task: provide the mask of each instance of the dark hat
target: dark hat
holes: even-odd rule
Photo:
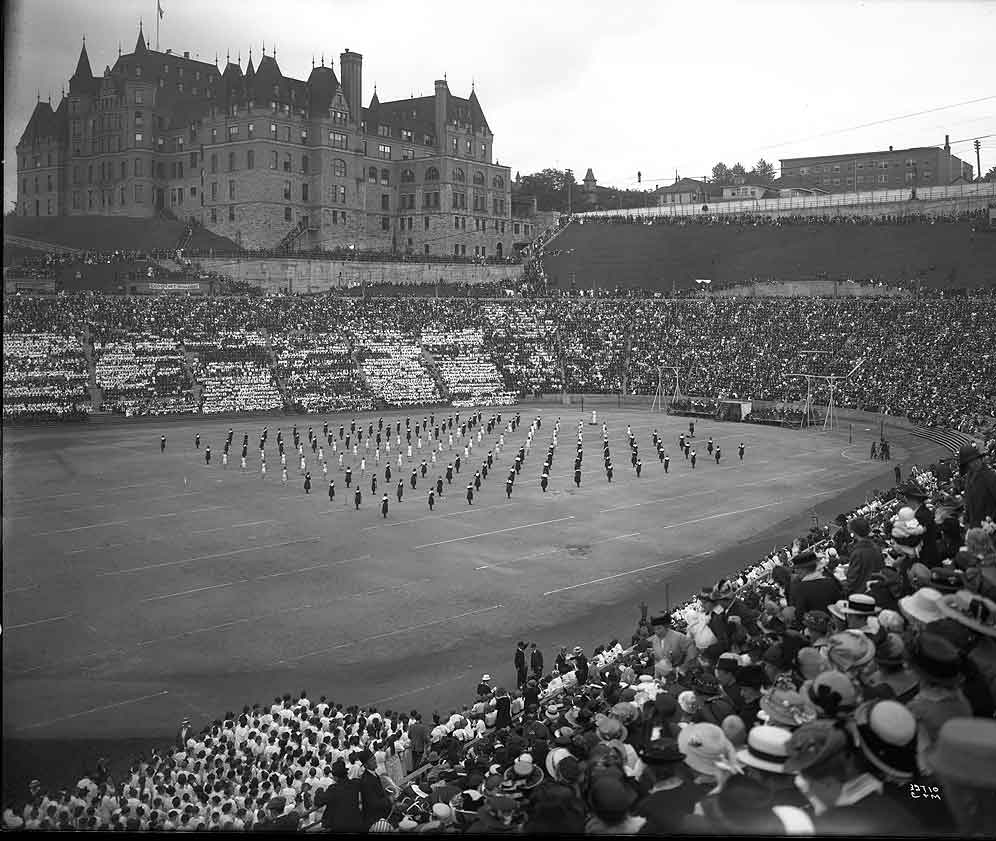
[[[720,685],[718,679],[710,672],[701,671],[691,675],[688,682],[689,686],[695,693],[706,696],[714,696],[720,692]]]
[[[804,627],[821,634],[826,633],[829,627],[831,617],[827,612],[820,610],[811,610],[804,614],[802,619]]]
[[[910,481],[899,487],[899,491],[903,496],[923,500],[927,498],[928,494],[915,482]]]
[[[819,558],[816,552],[810,549],[798,554],[793,560],[793,567],[798,570],[809,569],[813,568],[819,563]]]
[[[662,625],[665,626],[670,626],[672,622],[672,617],[670,613],[663,613],[651,617],[650,622],[652,626]]]
[[[963,467],[975,460],[982,457],[974,444],[965,444],[959,449],[958,458],[959,467]]]
[[[331,769],[332,776],[338,779],[342,779],[348,777],[348,771],[345,763],[341,757],[332,764]]]
[[[271,799],[268,803],[268,809],[282,812],[286,806],[286,797],[278,796]]]
[[[676,739],[669,737],[662,737],[651,742],[643,749],[642,758],[645,763],[652,765],[666,765],[682,763],[684,759],[684,755],[680,750]]]
[[[740,669],[737,676],[737,683],[741,686],[746,688],[761,689],[764,679],[764,672],[762,667],[758,664],[751,664]]]
[[[867,520],[862,517],[855,517],[850,521],[849,526],[850,531],[855,535],[859,537],[867,537],[870,533],[870,526]]]
[[[355,761],[359,762],[363,764],[367,763],[369,760],[373,758],[373,753],[367,749],[364,748],[354,754]]]
[[[949,594],[964,588],[965,584],[965,577],[963,572],[956,569],[941,567],[936,567],[930,570],[930,581],[929,586],[937,590],[942,593]]]
[[[674,715],[678,709],[676,700],[674,696],[668,692],[660,692],[655,696],[654,701],[655,713],[662,718],[667,719]]]
[[[913,643],[910,648],[910,663],[918,672],[932,681],[945,685],[957,684],[961,675],[961,662],[958,650],[953,643],[936,634],[924,631]]]

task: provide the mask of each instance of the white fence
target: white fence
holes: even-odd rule
[[[912,188],[903,189],[840,193],[772,199],[757,199],[718,201],[714,200],[698,203],[584,212],[574,214],[572,218],[580,221],[587,218],[620,217],[650,218],[664,216],[687,216],[777,212],[795,210],[822,209],[842,209],[849,207],[908,202],[912,199]],[[996,198],[996,183],[969,183],[956,185],[916,188],[917,201],[933,201],[955,199],[968,199],[979,203]]]

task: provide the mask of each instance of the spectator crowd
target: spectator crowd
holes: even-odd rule
[[[229,362],[245,361],[255,335],[253,381],[279,377],[280,366],[267,342],[271,336],[278,344],[299,330],[354,350],[367,393],[391,406],[438,402],[441,394],[424,354],[439,350],[441,366],[464,399],[504,399],[503,391],[521,395],[559,391],[653,396],[660,385],[666,395],[675,393],[673,368],[677,368],[677,391],[706,400],[731,399],[796,403],[805,399],[812,384],[815,403],[827,402],[826,382],[804,376],[836,376],[835,401],[838,406],[906,416],[922,425],[962,428],[983,416],[996,417],[996,330],[993,296],[902,298],[601,299],[595,298],[507,299],[313,296],[134,298],[86,294],[41,298],[8,295],[4,317],[5,334],[62,336],[67,341],[119,342],[123,336],[147,336],[153,341],[171,341],[187,353],[226,352]],[[480,346],[468,357],[457,345],[465,335],[481,336]],[[14,366],[20,344],[5,345],[5,365]],[[348,394],[361,395],[356,378],[341,380]],[[265,396],[264,405],[280,406],[269,389],[248,391]],[[333,402],[341,396],[334,377],[325,392]],[[312,385],[322,380],[319,367],[306,376]],[[229,376],[216,366],[212,378]],[[152,373],[143,380],[154,389]],[[349,365],[340,353],[338,366]]]
[[[594,646],[560,647],[548,664],[537,646],[519,641],[505,682],[484,674],[466,704],[443,713],[358,708],[304,691],[227,712],[199,728],[184,718],[174,743],[138,757],[123,774],[113,774],[102,760],[71,788],[58,790],[33,779],[22,800],[5,804],[4,828],[31,830],[409,832],[532,834],[993,836],[996,825],[996,480],[989,456],[966,444],[954,459],[912,471],[907,481],[697,593],[673,610],[644,610],[633,636]]]

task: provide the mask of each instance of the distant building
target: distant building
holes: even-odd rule
[[[737,185],[726,185],[722,187],[722,194],[721,198],[724,200],[745,200],[777,197],[777,192],[771,184],[746,183]]]
[[[721,196],[721,188],[716,185],[692,178],[681,178],[671,185],[656,190],[657,204],[661,206],[680,204],[697,204],[714,200]]]
[[[362,106],[362,55],[347,50],[340,55],[340,77],[323,60],[304,81],[284,76],[273,55],[223,66],[149,48],[140,29],[135,49],[94,77],[84,43],[68,91],[56,108],[39,101],[17,145],[18,216],[90,215],[148,217],[160,214],[196,222],[247,247],[352,248],[422,254],[500,257],[514,253],[509,169],[493,160],[494,137],[473,88],[468,98],[451,95],[446,79],[434,81],[434,95],[381,102],[375,90],[367,108]]]
[[[973,167],[952,154],[947,136],[944,147],[919,147],[881,151],[781,159],[781,183],[787,187],[818,188],[831,193],[855,191],[940,186],[973,179]]]

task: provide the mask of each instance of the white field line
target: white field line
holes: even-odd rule
[[[518,530],[556,523],[574,519],[574,515],[567,516],[539,522],[524,524],[497,530],[454,538],[421,545],[413,547],[415,550],[433,547],[446,544],[500,534]]]

